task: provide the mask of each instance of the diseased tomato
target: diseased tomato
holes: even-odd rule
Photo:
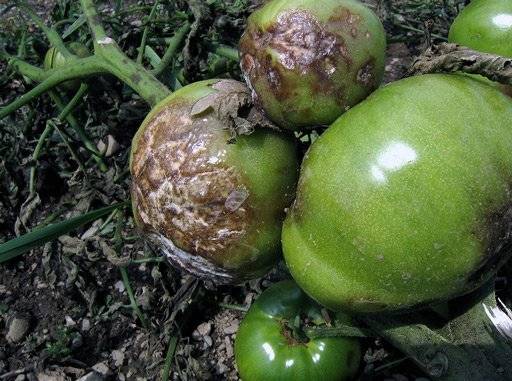
[[[308,0],[291,1],[285,0],[271,0],[249,17],[247,27],[240,41],[241,66],[248,83],[253,90],[255,101],[275,123],[284,128],[299,130],[305,127],[330,124],[346,110],[359,102],[379,86],[383,75],[386,40],[382,24],[374,13],[357,0],[326,0],[322,1]]]
[[[305,381],[341,381],[353,379],[358,369],[362,354],[358,340],[353,338],[333,337],[309,339],[300,333],[301,327],[296,324],[302,316],[312,320],[321,315],[319,306],[306,296],[293,281],[283,281],[270,287],[253,304],[243,320],[237,333],[235,344],[235,357],[240,376],[245,381],[273,381],[282,380]],[[339,315],[338,318],[349,322],[348,317]]]
[[[282,237],[285,259],[293,276],[301,288],[321,304],[336,310],[351,310],[357,312],[406,309],[446,300],[473,290],[488,280],[509,257],[512,245],[512,100],[493,88],[466,76],[437,74],[408,78],[381,88],[359,105],[341,117],[312,145],[303,162],[296,198],[284,224]]]
[[[244,84],[233,80],[209,80],[189,85],[177,91],[157,105],[146,118],[133,140],[130,167],[133,179],[132,198],[135,219],[144,236],[155,249],[165,254],[171,263],[193,274],[222,283],[234,283],[261,275],[277,262],[281,255],[280,234],[285,209],[293,200],[298,169],[298,158],[293,137],[268,128],[272,124],[251,106],[250,92]]]

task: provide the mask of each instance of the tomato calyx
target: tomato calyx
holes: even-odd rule
[[[293,320],[284,319],[280,319],[281,329],[281,333],[285,339],[288,345],[292,346],[299,345],[303,345],[307,344],[310,340],[302,327],[303,327],[301,316],[297,315]]]

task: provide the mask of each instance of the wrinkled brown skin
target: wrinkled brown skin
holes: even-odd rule
[[[251,110],[249,89],[241,83],[230,80],[208,81],[192,85],[192,90],[185,90],[175,94],[152,112],[143,124],[134,140],[131,162],[132,182],[132,200],[136,222],[153,248],[165,253],[171,263],[197,276],[210,279],[217,283],[233,283],[252,278],[266,271],[279,257],[280,249],[269,242],[267,252],[261,248],[260,237],[254,234],[255,220],[261,220],[268,224],[278,222],[278,231],[284,216],[284,209],[292,201],[297,169],[296,158],[289,169],[294,174],[291,181],[286,180],[282,200],[276,204],[275,200],[269,200],[270,216],[267,220],[258,208],[262,206],[254,199],[257,192],[251,188],[251,180],[247,178],[245,172],[232,161],[232,149],[244,139],[281,139],[276,131],[250,131],[247,126],[257,127],[263,123]],[[290,167],[286,159],[282,165]],[[251,135],[237,136],[240,132]],[[262,151],[263,156],[270,153]]]
[[[240,41],[241,67],[247,82],[252,89],[255,103],[264,110],[268,117],[283,128],[294,129],[330,124],[345,111],[362,100],[379,86],[383,76],[385,41],[382,25],[372,13],[352,1],[331,1],[322,5],[306,0],[298,1],[296,10],[283,0],[273,0],[250,17],[246,30]],[[330,16],[321,15],[313,8],[326,5],[333,8]]]

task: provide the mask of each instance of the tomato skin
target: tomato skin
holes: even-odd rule
[[[332,309],[359,312],[394,311],[420,307],[430,303],[440,302],[473,290],[488,280],[509,257],[512,228],[510,213],[512,206],[512,136],[510,125],[512,118],[512,100],[493,88],[466,76],[437,74],[409,78],[384,86],[359,105],[341,117],[312,145],[303,162],[296,198],[284,224],[282,238],[285,259],[294,278],[302,289],[319,303]]]
[[[353,0],[301,0],[297,1],[273,0],[267,2],[249,17],[247,27],[240,41],[241,67],[248,83],[254,91],[255,102],[263,109],[269,118],[281,127],[296,130],[329,124],[349,108],[358,103],[379,86],[383,76],[386,41],[383,26],[375,14],[361,3]]]
[[[358,340],[351,338],[336,337],[315,339],[305,343],[298,343],[283,334],[283,321],[292,321],[299,313],[304,313],[310,308],[319,308],[297,286],[294,281],[282,281],[272,286],[263,293],[251,307],[241,324],[235,340],[235,354],[237,365],[241,378],[245,381],[256,381],[263,380],[270,381],[285,380],[308,381],[312,380],[333,381],[349,380],[353,378],[358,369],[361,357],[361,349]]]
[[[142,124],[133,140],[130,167],[132,178],[132,201],[135,220],[145,239],[159,252],[165,254],[172,264],[193,274],[220,283],[235,283],[263,275],[281,258],[280,235],[285,209],[293,200],[299,164],[296,143],[292,136],[268,128],[258,127],[249,135],[242,134],[234,138],[228,124],[237,110],[225,109],[250,99],[250,92],[244,84],[236,81],[215,79],[195,83],[182,88],[155,106]]]
[[[466,46],[478,51],[495,54],[508,57],[512,57],[512,22],[512,2],[508,0],[473,0],[468,6],[461,11],[454,21],[450,29],[449,36],[449,41]]]

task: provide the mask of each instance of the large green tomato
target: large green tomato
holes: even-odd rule
[[[251,108],[250,90],[243,84],[233,80],[210,80],[189,85],[177,91],[157,105],[145,119],[133,140],[130,167],[132,175],[132,202],[136,223],[152,247],[165,254],[171,263],[193,274],[221,283],[234,283],[261,275],[277,262],[281,255],[280,234],[285,209],[293,200],[298,169],[298,158],[293,137],[262,126],[269,122]],[[251,133],[250,126],[257,128]]]
[[[253,96],[258,104],[275,123],[284,128],[297,129],[319,125],[328,125],[349,108],[358,103],[379,86],[383,75],[386,43],[383,26],[375,14],[357,0],[300,0],[296,1],[282,0],[271,0],[249,17],[247,27],[240,41],[241,65],[247,82],[254,91]]]
[[[512,58],[512,1],[508,0],[473,0],[457,17],[454,21],[450,29],[449,36],[449,41],[466,46],[478,51],[500,55]]]
[[[509,257],[512,241],[512,100],[493,88],[466,76],[437,74],[408,78],[383,87],[335,122],[310,148],[303,163],[296,198],[284,224],[282,237],[285,259],[293,276],[301,288],[323,305],[336,310],[368,311],[397,310],[438,302],[469,292],[486,282]]]
[[[245,381],[283,381],[287,380],[300,381],[340,381],[353,379],[358,369],[361,358],[361,350],[358,340],[352,338],[338,337],[307,339],[296,338],[293,333],[294,322],[305,316],[313,320],[315,316],[321,316],[320,307],[305,295],[293,281],[283,281],[272,286],[263,293],[251,307],[241,324],[235,340],[235,357],[241,378]],[[338,319],[349,320],[346,316],[338,316]]]

